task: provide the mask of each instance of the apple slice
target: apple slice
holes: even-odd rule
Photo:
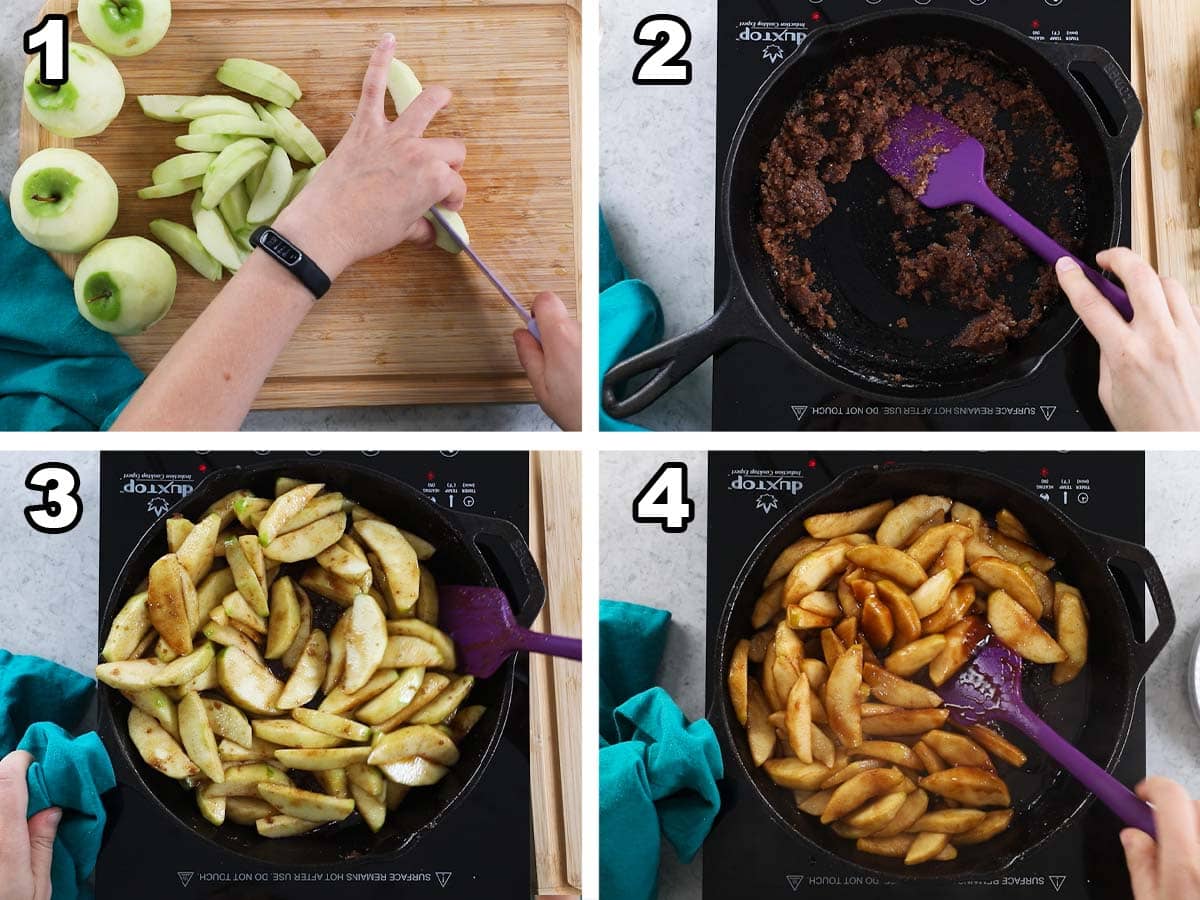
[[[154,185],[161,185],[205,175],[210,165],[217,157],[216,153],[197,152],[178,155],[158,165],[152,172],[152,181]]]
[[[209,152],[218,153],[237,142],[240,138],[229,135],[206,134],[185,134],[177,137],[174,142],[179,149],[192,152]]]
[[[142,200],[148,200],[163,199],[182,195],[199,189],[203,186],[204,176],[197,176],[181,180],[162,184],[158,184],[138,190],[138,197]]]
[[[222,690],[232,701],[245,710],[263,715],[278,715],[278,710],[275,704],[284,687],[266,667],[236,647],[226,647],[216,656],[217,676]]]
[[[309,128],[293,113],[288,109],[272,103],[266,109],[274,121],[280,133],[285,133],[299,146],[310,161],[318,164],[327,158],[327,154],[320,142]]]
[[[279,213],[291,189],[293,174],[288,155],[282,146],[276,146],[271,152],[270,156],[247,215],[247,222],[252,225],[259,225],[273,220]]]
[[[255,138],[247,138],[227,148],[211,163],[208,172],[204,177],[201,205],[204,209],[212,210],[216,208],[224,196],[246,177],[248,172],[268,157],[269,151],[265,143]]]
[[[290,132],[281,127],[280,123],[265,106],[259,103],[254,103],[253,108],[261,121],[275,128],[275,140],[294,160],[302,164],[308,164],[313,162],[294,138]]]
[[[189,134],[219,134],[274,139],[275,135],[274,127],[253,116],[231,115],[213,115],[193,120],[189,126]]]
[[[220,67],[216,75],[218,81],[234,89],[285,107],[290,107],[303,96],[298,84],[287,73],[272,65],[255,60],[242,58],[232,58],[226,60]]]
[[[149,226],[151,233],[162,243],[178,255],[199,274],[210,281],[217,282],[221,280],[223,273],[222,264],[206,251],[196,232],[186,226],[164,219],[152,220]]]
[[[235,272],[240,268],[243,262],[242,253],[234,243],[230,234],[219,214],[212,210],[203,209],[198,193],[193,206],[193,216],[198,237],[206,251],[225,267]]]
[[[178,112],[188,120],[193,120],[210,116],[221,115],[231,115],[250,118],[255,118],[254,108],[248,103],[238,98],[227,95],[209,95],[191,100],[179,108]]]
[[[202,98],[186,95],[143,95],[136,98],[145,116],[151,119],[171,123],[183,123],[189,121],[190,117],[182,115],[180,111],[185,104]]]
[[[320,163],[319,165],[295,173],[289,194],[284,204],[284,209],[302,192],[320,167]]]
[[[210,780],[216,783],[224,783],[224,769],[218,754],[216,740],[210,724],[204,703],[198,693],[189,691],[180,702],[178,706],[178,720],[181,739],[185,750],[190,758]]]
[[[231,234],[235,234],[247,225],[247,215],[250,203],[250,198],[243,182],[238,184],[225,195],[217,207]]]

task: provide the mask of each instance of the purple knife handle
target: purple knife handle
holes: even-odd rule
[[[1156,832],[1152,808],[1102,768],[1064,739],[1024,704],[1020,703],[1015,709],[1007,707],[998,714],[1021,730],[1090,790],[1115,814],[1128,825],[1141,830],[1156,839]]]
[[[514,649],[545,654],[558,657],[576,660],[582,660],[582,640],[575,638],[571,638],[521,629],[515,635]]]
[[[1064,256],[1074,260],[1092,283],[1110,302],[1126,321],[1132,321],[1135,315],[1126,291],[1106,278],[1023,217],[988,189],[980,191],[980,196],[972,201],[978,206],[1006,227],[1035,253],[1052,267]]]

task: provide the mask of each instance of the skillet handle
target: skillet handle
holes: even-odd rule
[[[1141,643],[1135,643],[1132,649],[1137,669],[1136,678],[1139,685],[1173,633],[1176,621],[1173,605],[1165,579],[1154,557],[1145,547],[1119,539],[1091,532],[1086,536],[1092,547],[1107,564],[1115,558],[1129,562],[1139,568],[1148,588],[1157,619],[1157,628]]]
[[[767,327],[751,303],[732,289],[713,317],[698,327],[617,364],[603,377],[602,400],[604,411],[616,419],[624,419],[643,411],[708,359],[733,344],[752,339],[770,343]],[[645,384],[627,396],[618,395],[618,387],[636,376],[653,372],[654,376]]]
[[[515,605],[514,613],[519,625],[528,629],[539,613],[545,601],[545,586],[524,536],[516,526],[506,520],[456,511],[456,515],[468,542],[480,549],[486,548],[493,550],[495,558],[513,588],[509,598]]]
[[[1119,134],[1110,135],[1106,126],[1101,132],[1107,137],[1111,137],[1110,146],[1116,153],[1118,162],[1123,167],[1131,152],[1144,119],[1144,111],[1134,87],[1121,67],[1107,50],[1096,45],[1061,43],[1057,44],[1043,43],[1039,45],[1070,79],[1092,81],[1081,74],[1074,72],[1071,67],[1078,62],[1094,63],[1106,78],[1108,92],[1093,84],[1088,96],[1094,106],[1097,101],[1107,108],[1103,110],[1115,121],[1125,120]],[[1107,92],[1115,96],[1105,96]]]

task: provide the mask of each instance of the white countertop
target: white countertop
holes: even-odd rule
[[[553,422],[535,404],[464,404],[423,406],[355,407],[251,412],[242,430],[253,431],[548,431],[557,430]],[[18,142],[23,76],[28,59],[22,52],[21,35],[34,24],[46,0],[5,0],[0,6],[0,194],[7,198],[13,175],[18,165]]]
[[[651,454],[631,453],[602,453],[600,467],[601,498],[599,530],[603,563],[600,569],[600,596],[655,606],[672,612],[671,629],[659,682],[672,694],[690,720],[704,715],[707,494],[707,459],[704,453]],[[1167,775],[1183,784],[1200,801],[1200,725],[1192,714],[1187,692],[1187,663],[1200,630],[1200,544],[1193,539],[1195,510],[1200,507],[1200,455],[1177,453],[1153,453],[1147,455],[1147,545],[1157,559],[1172,592],[1177,620],[1174,636],[1146,677],[1148,772]],[[669,460],[681,460],[689,466],[689,492],[696,505],[696,519],[684,535],[667,535],[658,526],[634,524],[631,514],[632,500],[661,464]],[[693,900],[700,896],[701,856],[689,866],[682,866],[667,848],[661,865],[661,897],[665,900]]]

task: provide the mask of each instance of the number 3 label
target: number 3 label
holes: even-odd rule
[[[639,85],[686,85],[692,82],[692,63],[682,58],[690,47],[691,37],[690,28],[684,20],[674,15],[660,14],[644,18],[635,29],[634,42],[654,48],[640,60],[634,70],[633,81]]]
[[[43,463],[30,471],[25,482],[26,487],[41,494],[41,503],[25,507],[24,514],[30,526],[43,533],[58,534],[69,532],[77,525],[82,515],[83,508],[78,493],[80,482],[77,472],[69,465],[62,463]]]
[[[679,462],[668,462],[663,465],[641,491],[633,502],[633,520],[641,524],[659,524],[666,533],[684,533],[688,525],[695,517],[695,504],[687,495],[687,465]]]

